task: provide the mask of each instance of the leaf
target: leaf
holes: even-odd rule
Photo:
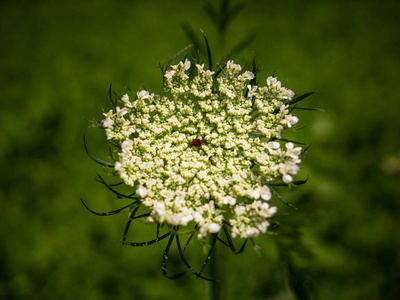
[[[300,107],[295,106],[297,107],[292,108],[294,109],[301,110],[307,110],[316,111],[325,112],[325,110],[317,108]]]
[[[276,66],[273,72],[272,77],[275,77],[276,72],[277,68]]]
[[[228,243],[225,242],[220,239],[219,240],[224,244],[228,246],[234,254],[239,254],[243,252],[247,243],[247,239],[246,238],[239,251],[237,251],[235,246],[234,245],[231,237],[227,228],[226,229],[226,225],[230,226],[230,224],[226,222],[226,224],[223,224],[222,228],[223,228],[225,235],[227,239]]]
[[[134,207],[130,209],[130,215],[124,231],[123,239],[123,243],[125,242],[126,238],[127,235],[130,227],[131,222],[133,221],[138,210],[140,206],[139,204],[137,207]]]
[[[255,57],[255,53],[253,52],[252,69],[252,73],[254,74],[254,78],[250,81],[251,86],[257,85],[257,76],[259,72],[259,68],[256,63]]]
[[[291,142],[295,144],[304,145],[308,145],[305,143],[299,142],[292,140],[280,138],[281,139],[276,139],[278,140],[286,142]]]
[[[210,249],[206,258],[203,264],[201,271],[198,273],[201,275],[205,269],[208,263],[209,262],[216,243],[218,237],[218,233],[216,234],[212,234],[213,236],[213,238],[211,242]]]
[[[137,203],[138,202],[133,202],[130,204],[119,209],[112,211],[104,213],[99,213],[95,212],[88,207],[83,200],[81,196],[81,201],[87,210],[88,210],[93,214],[101,216],[108,216],[113,215],[119,213],[128,208]]]
[[[303,149],[300,155],[300,157],[304,156],[305,154],[311,146],[311,144],[310,144],[304,149]]]
[[[196,224],[194,228],[191,233],[190,233],[187,241],[183,250],[183,252],[185,252],[187,247],[189,244],[191,240],[194,235],[195,232],[198,231],[199,228],[197,224]]]
[[[133,195],[135,196],[129,195],[125,195],[115,190],[108,184],[107,183],[98,173],[97,174],[100,179],[98,181],[105,185],[107,188],[119,197],[131,199],[138,199],[139,197],[139,195]]]
[[[277,191],[270,186],[268,186],[272,192],[280,201],[286,205],[291,207],[297,210],[298,209],[286,201],[281,197]]]
[[[125,88],[134,94],[135,94],[135,91],[132,89],[128,87],[125,87]]]
[[[311,92],[305,93],[298,96],[297,96],[290,101],[289,104],[292,105],[295,103],[296,103],[312,95],[318,91],[313,91]]]
[[[209,66],[209,70],[212,70],[212,57],[211,52],[208,41],[204,32],[200,29],[202,33],[206,44],[208,60]]]
[[[226,66],[226,63],[222,64],[222,65],[217,63],[217,66],[220,68],[218,68],[213,76],[213,81],[215,81],[215,80],[221,72],[225,74],[223,70]]]
[[[139,247],[148,246],[156,243],[162,240],[171,235],[171,233],[170,231],[160,237],[157,238],[149,241],[147,242],[123,242],[123,244],[135,247]]]
[[[163,73],[165,74],[165,73],[169,68],[172,63],[175,59],[175,58],[188,49],[194,45],[191,44],[189,45],[177,53],[170,59],[165,68]]]
[[[305,184],[308,180],[308,176],[305,180],[302,180],[294,181],[289,184],[283,182],[279,183],[262,182],[262,184],[264,184],[271,188],[271,186],[289,186],[293,185],[298,186],[296,185],[301,185]]]
[[[181,277],[186,274],[187,274],[187,271],[185,271],[176,275],[172,276],[169,276],[168,273],[167,264],[170,248],[175,237],[175,234],[172,234],[169,240],[165,249],[164,254],[162,260],[161,266],[162,274],[166,277],[170,279],[177,279]]]
[[[308,180],[308,176],[305,180],[301,180],[295,181],[292,182],[293,185],[301,185],[305,184]]]
[[[110,84],[109,93],[109,98],[112,106],[115,112],[116,108],[117,105],[116,104],[117,100],[114,100],[112,95],[113,91],[112,88],[112,84]]]
[[[179,239],[179,234],[175,234],[176,238],[176,239],[178,250],[179,253],[183,262],[186,266],[190,272],[191,272],[198,277],[208,281],[217,281],[214,279],[207,278],[203,276],[194,270],[188,262],[183,253]]]
[[[85,139],[85,136],[83,136],[83,138],[85,150],[89,157],[94,161],[99,164],[107,167],[114,168],[115,166],[115,165],[104,161],[100,159],[99,159],[93,155],[88,151]]]

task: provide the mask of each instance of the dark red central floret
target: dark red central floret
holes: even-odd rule
[[[193,147],[197,147],[200,148],[201,146],[201,140],[199,139],[195,139],[192,144]]]

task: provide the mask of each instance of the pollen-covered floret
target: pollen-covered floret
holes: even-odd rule
[[[115,171],[126,184],[133,187],[141,202],[151,210],[148,221],[168,224],[174,226],[184,226],[194,222],[199,229],[198,239],[220,231],[223,220],[232,225],[232,235],[243,238],[250,238],[266,232],[270,219],[278,209],[268,203],[272,194],[266,183],[279,180],[290,184],[299,170],[301,148],[291,143],[282,144],[277,141],[281,136],[282,131],[297,124],[298,118],[290,114],[288,106],[294,94],[291,90],[284,88],[276,78],[269,76],[264,87],[250,85],[255,75],[248,71],[242,72],[241,66],[229,60],[216,80],[212,71],[204,71],[204,64],[197,64],[192,68],[189,60],[173,65],[165,74],[165,91],[170,93],[172,97],[154,95],[145,90],[139,91],[130,98],[127,94],[121,97],[122,108],[118,107],[104,114],[103,126],[108,139],[121,146],[115,166]]]

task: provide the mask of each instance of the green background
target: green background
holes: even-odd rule
[[[110,83],[122,94],[126,86],[136,90],[145,88],[156,93],[162,93],[162,75],[158,66],[190,43],[182,25],[190,26],[201,41],[200,27],[206,33],[216,58],[220,58],[250,33],[256,33],[255,39],[240,52],[232,52],[231,56],[236,62],[250,66],[253,50],[262,67],[262,81],[274,72],[283,84],[297,93],[318,90],[316,94],[304,101],[303,106],[318,107],[326,112],[299,112],[300,124],[306,128],[289,136],[313,145],[302,163],[302,171],[298,178],[309,178],[307,185],[281,193],[297,210],[283,206],[275,198],[274,203],[279,206],[277,235],[267,235],[257,238],[261,257],[249,246],[242,255],[226,255],[227,299],[297,299],[374,299],[400,299],[400,225],[400,150],[399,94],[400,64],[400,5],[395,1],[248,1],[227,29],[225,44],[221,45],[216,29],[203,8],[204,1],[93,1],[2,1],[0,5],[0,102],[1,215],[0,220],[0,299],[208,299],[209,284],[190,275],[172,282],[161,275],[160,264],[166,241],[144,248],[122,247],[121,241],[127,214],[101,218],[91,214],[80,204],[81,195],[94,210],[107,211],[126,205],[94,180],[98,171],[111,182],[116,181],[89,158],[84,151],[82,136],[86,135],[90,151],[102,159],[109,155],[102,130],[88,128],[88,119],[101,119],[102,108],[109,110],[108,91]],[[136,241],[150,239],[145,225],[138,225],[130,238]],[[171,272],[184,269],[179,259],[171,253]]]

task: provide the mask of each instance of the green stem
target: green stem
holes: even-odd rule
[[[211,283],[211,300],[222,300],[226,298],[226,292],[225,288],[226,282],[225,262],[226,256],[225,249],[224,245],[217,242],[213,252],[213,256],[210,261],[211,277],[217,280]]]

